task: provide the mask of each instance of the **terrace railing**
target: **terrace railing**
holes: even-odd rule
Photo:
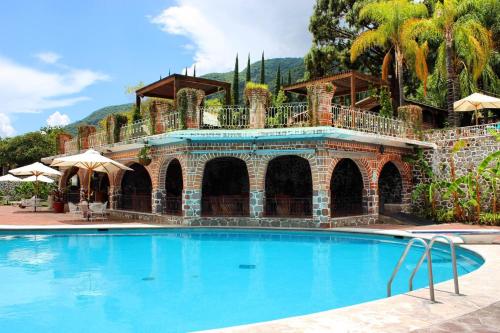
[[[64,152],[67,154],[73,154],[78,152],[79,148],[79,141],[78,143],[79,138],[77,137],[65,142],[64,147]]]
[[[296,127],[303,127],[309,125],[309,114],[308,110],[307,103],[287,103],[277,107],[268,107],[266,111],[266,127],[271,128]]]
[[[265,199],[265,204],[264,215],[267,217],[308,217],[312,216],[312,198],[300,198],[278,197],[270,197]]]
[[[108,144],[107,136],[106,131],[102,130],[93,133],[89,135],[88,139],[89,147],[92,148],[96,148],[104,146]]]
[[[165,204],[163,208],[163,214],[170,215],[182,215],[182,198],[180,197],[167,197],[165,200]]]
[[[151,123],[149,117],[141,120],[122,126],[120,130],[120,142],[139,138],[147,136],[152,135],[152,130]]]
[[[356,109],[339,105],[332,105],[332,126],[340,128],[344,128],[364,132],[403,138],[415,138],[413,130],[406,123],[401,120],[383,117],[371,112],[359,109]]]
[[[436,130],[432,130],[424,133],[424,139],[431,141],[442,141],[460,139],[467,139],[490,136],[490,131],[500,132],[500,122],[495,123],[478,125],[473,126],[461,127],[448,129]]]
[[[164,113],[162,116],[161,123],[162,129],[161,127],[161,132],[167,132],[171,131],[176,130],[179,128],[179,113],[177,112],[167,112],[169,113]]]
[[[249,198],[244,196],[233,196],[226,195],[222,196],[214,196],[204,197],[202,200],[202,216],[221,216],[230,217],[249,216]]]
[[[244,106],[229,106],[201,107],[201,114],[203,118],[203,128],[241,129],[249,127],[249,109]]]

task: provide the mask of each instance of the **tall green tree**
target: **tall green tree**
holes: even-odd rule
[[[250,82],[251,80],[251,69],[250,54],[248,54],[247,64],[246,71],[246,82]]]
[[[233,76],[232,91],[232,102],[235,106],[239,104],[239,72],[238,57],[238,53],[236,56]]]
[[[359,19],[373,22],[378,28],[366,31],[360,34],[354,41],[351,47],[351,62],[353,62],[362,54],[374,47],[380,47],[385,49],[386,53],[382,65],[382,75],[384,79],[388,77],[389,64],[391,63],[392,51],[394,51],[395,57],[395,71],[398,82],[399,98],[399,105],[404,105],[403,74],[403,66],[405,57],[407,53],[414,53],[415,51],[408,48],[415,45],[404,39],[404,35],[402,32],[403,26],[409,19],[426,17],[428,13],[427,7],[421,3],[413,3],[407,0],[385,0],[387,1],[372,2],[365,5],[359,12]]]
[[[193,73],[193,77],[196,77],[196,65],[194,65]]]
[[[289,68],[288,73],[287,85],[291,85],[292,84],[292,80],[291,71]]]
[[[277,96],[281,89],[281,68],[279,63],[278,66],[276,74],[275,85],[274,96]]]
[[[410,20],[405,28],[409,35],[423,40],[439,42],[435,67],[438,75],[446,77],[448,122],[451,125],[458,125],[459,120],[453,109],[453,103],[461,97],[460,81],[464,85],[475,84],[482,75],[492,74],[494,81],[496,76],[488,63],[492,54],[493,45],[490,33],[480,20],[480,7],[487,1],[469,0],[444,0],[435,2],[433,16],[427,19]],[[468,89],[467,94],[476,89]]]
[[[264,52],[262,52],[261,62],[260,73],[260,82],[261,84],[265,84],[265,65]]]

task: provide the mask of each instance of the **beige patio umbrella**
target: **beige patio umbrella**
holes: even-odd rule
[[[7,174],[5,175],[0,177],[0,182],[20,182],[23,180],[20,178],[16,177],[11,174]]]
[[[454,102],[454,112],[467,112],[474,111],[476,122],[476,126],[478,123],[478,116],[477,111],[483,109],[496,109],[500,108],[500,99],[495,97],[490,96],[479,93],[474,93],[458,101]]]
[[[47,183],[53,183],[54,181],[54,180],[48,177],[42,175],[37,177],[35,176],[31,176],[21,179],[20,180],[20,181],[25,182],[33,182],[37,181]]]
[[[9,170],[9,174],[10,173],[17,176],[34,176],[35,178],[34,183],[35,181],[35,204],[34,209],[36,212],[36,200],[38,192],[38,181],[40,176],[59,176],[62,174],[59,171],[49,167],[39,162],[35,162],[35,163],[15,169]]]
[[[55,158],[51,164],[51,166],[62,167],[75,167],[85,169],[89,171],[88,184],[88,199],[90,199],[90,191],[92,172],[103,172],[109,174],[121,170],[126,170],[133,171],[133,169],[111,159],[101,155],[100,153],[92,149],[88,149],[85,153],[69,156]]]

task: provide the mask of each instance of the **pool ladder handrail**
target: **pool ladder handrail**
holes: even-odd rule
[[[392,283],[410,250],[413,245],[418,241],[424,246],[424,252],[422,258],[426,257],[430,260],[430,252],[428,244],[424,239],[415,237],[411,239],[408,243],[397,264],[393,271],[393,272],[388,282],[387,287],[387,297],[391,297],[391,291]],[[428,272],[429,290],[431,302],[435,302],[434,289],[433,279],[432,264],[431,260],[427,261],[428,268]]]
[[[443,235],[436,235],[431,238],[428,244],[428,252],[427,257],[429,262],[433,262],[432,261],[431,251],[433,246],[438,239],[443,239],[449,244],[452,262],[452,266],[454,282],[454,291],[456,295],[460,295],[459,290],[458,274],[457,269],[456,256],[455,245],[453,241],[450,237]],[[412,291],[413,289],[413,280],[418,270],[422,264],[425,258],[425,254],[423,254],[417,264],[410,277],[409,282],[409,290]]]

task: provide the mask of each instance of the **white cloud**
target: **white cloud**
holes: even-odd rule
[[[86,88],[100,81],[107,80],[109,77],[101,73],[85,69],[73,69],[65,66],[51,72],[43,71],[16,63],[0,56],[0,112],[5,114],[14,113],[37,113],[48,109],[64,107],[73,105],[88,98],[84,96],[74,96],[80,93]]]
[[[62,57],[58,54],[53,52],[42,52],[35,55],[40,61],[50,64],[54,64],[59,61],[59,59]]]
[[[311,37],[307,29],[314,2],[310,0],[294,0],[292,5],[289,0],[255,0],[251,1],[235,0],[177,0],[177,6],[173,6],[166,9],[160,14],[152,18],[151,22],[160,26],[162,30],[170,34],[187,36],[195,46],[194,61],[200,73],[228,70],[233,67],[235,55],[238,51],[244,68],[244,59],[249,52],[252,57],[252,62],[260,60],[261,52],[265,51],[266,58],[303,56],[310,47]]]
[[[48,117],[46,121],[48,126],[54,127],[59,126],[64,126],[69,124],[70,123],[70,119],[68,115],[66,114],[62,114],[58,111],[56,111]]]
[[[3,137],[12,136],[15,134],[15,130],[12,126],[10,120],[10,119],[6,114],[2,113],[0,113],[0,137]]]

